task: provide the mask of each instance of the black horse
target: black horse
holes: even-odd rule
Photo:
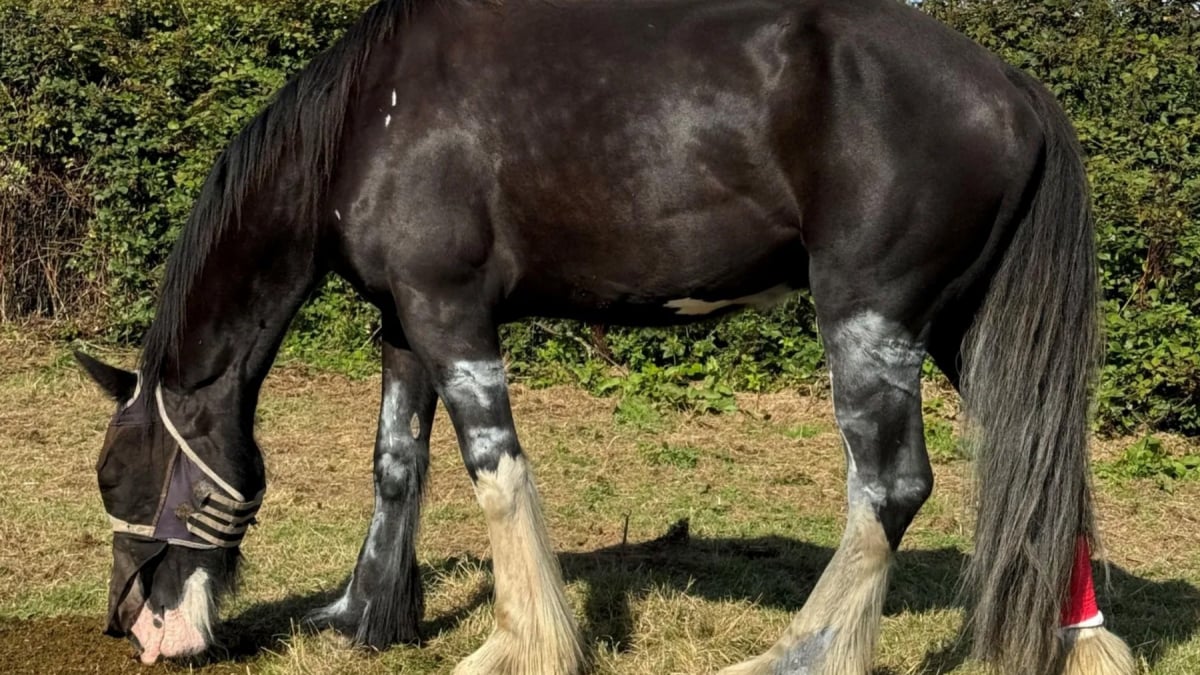
[[[290,320],[320,279],[333,272],[349,280],[382,314],[383,394],[375,456],[375,513],[351,580],[338,601],[308,617],[374,647],[417,640],[424,602],[414,549],[435,399],[445,402],[488,524],[495,570],[495,632],[457,673],[574,673],[587,663],[542,518],[531,470],[513,430],[497,324],[535,314],[641,325],[683,322],[809,289],[815,301],[848,461],[849,516],[842,545],[787,633],[766,653],[723,673],[863,674],[871,663],[892,554],[933,486],[922,433],[919,375],[927,353],[961,389],[974,423],[980,486],[976,552],[968,572],[975,653],[1007,673],[1131,674],[1132,658],[1094,610],[1075,616],[1087,594],[1093,521],[1088,482],[1088,404],[1098,353],[1096,258],[1084,171],[1070,122],[1042,86],[911,7],[891,0],[599,0],[480,2],[469,0],[385,0],[278,93],[219,157],[175,249],[136,374],[80,356],[87,370],[120,403],[97,468],[101,490],[115,529],[109,631],[132,636],[144,662],[205,649],[216,600],[234,575],[238,545],[261,500],[265,473],[252,428],[258,393]]]

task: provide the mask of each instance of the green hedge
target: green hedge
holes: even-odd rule
[[[83,330],[100,319],[112,340],[135,341],[151,318],[153,293],[166,254],[216,153],[282,82],[337,36],[368,3],[364,0],[189,0],[0,0],[0,234],[16,232],[15,241],[42,241],[40,266],[0,269],[0,307],[6,314],[50,313]],[[1081,132],[1096,196],[1109,350],[1099,396],[1100,418],[1107,430],[1164,429],[1200,434],[1200,75],[1200,14],[1189,2],[1150,1],[925,0],[922,7],[1048,84],[1065,104]],[[600,392],[617,387],[688,407],[724,408],[732,388],[761,390],[812,382],[821,364],[809,301],[800,299],[768,314],[741,314],[726,322],[668,330],[610,329],[600,340],[593,328],[565,322],[533,321],[507,328],[506,341],[515,373],[535,382],[576,380]],[[340,368],[371,369],[374,314],[333,281],[300,316],[286,350],[326,360],[335,352]],[[30,255],[11,244],[8,259]]]

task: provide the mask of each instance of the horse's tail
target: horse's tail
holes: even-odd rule
[[[1020,78],[1042,125],[1044,137],[1040,175],[1026,215],[1017,226],[963,347],[962,392],[973,427],[973,441],[977,459],[978,509],[975,550],[965,581],[976,602],[969,623],[975,639],[974,654],[1006,674],[1046,675],[1061,672],[1072,648],[1065,650],[1060,624],[1080,538],[1090,542],[1094,535],[1088,461],[1090,395],[1099,361],[1098,289],[1093,226],[1082,153],[1069,120],[1049,93],[1024,75]],[[1132,674],[1132,661],[1126,670],[1088,664],[1088,675]],[[1129,653],[1119,640],[1103,631],[1105,648],[1114,640]]]

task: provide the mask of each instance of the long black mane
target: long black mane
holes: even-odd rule
[[[165,362],[177,349],[184,326],[186,303],[209,255],[224,235],[239,224],[244,204],[267,183],[286,160],[299,188],[290,219],[298,227],[316,228],[317,210],[327,186],[350,99],[374,46],[391,37],[411,13],[414,0],[383,0],[372,6],[344,36],[291,79],[234,139],[220,155],[208,177],[169,258],[158,301],[157,314],[144,339],[140,368],[145,382],[152,386],[159,381]]]

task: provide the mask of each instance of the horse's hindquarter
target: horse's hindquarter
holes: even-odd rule
[[[956,157],[938,157],[937,101],[921,116],[892,90],[925,83],[879,83],[895,71],[861,72],[897,46],[881,41],[875,54],[836,33],[843,11],[833,18],[824,3],[707,2],[636,5],[527,3],[517,0],[501,8],[473,7],[416,19],[392,64],[376,64],[363,104],[352,113],[351,159],[333,195],[345,208],[351,258],[362,257],[361,249],[382,246],[388,251],[386,286],[416,287],[481,275],[503,314],[612,314],[617,320],[656,321],[680,311],[675,301],[694,298],[715,303],[808,284],[806,244],[839,241],[868,215],[872,196],[921,199],[929,194],[918,183],[932,175],[962,179],[946,202],[978,202],[977,186],[996,180],[970,175],[978,167],[955,167]],[[878,238],[893,244],[901,234],[917,240],[941,235],[897,229]]]
[[[1022,216],[1039,159],[1043,133],[1019,74],[974,43],[923,14],[899,3],[849,0],[825,19],[829,125],[824,128],[823,147],[806,210],[806,244],[813,261],[810,284],[825,287],[825,301],[846,306],[869,306],[916,326],[935,318],[941,309],[975,292],[997,262],[1009,235]]]

